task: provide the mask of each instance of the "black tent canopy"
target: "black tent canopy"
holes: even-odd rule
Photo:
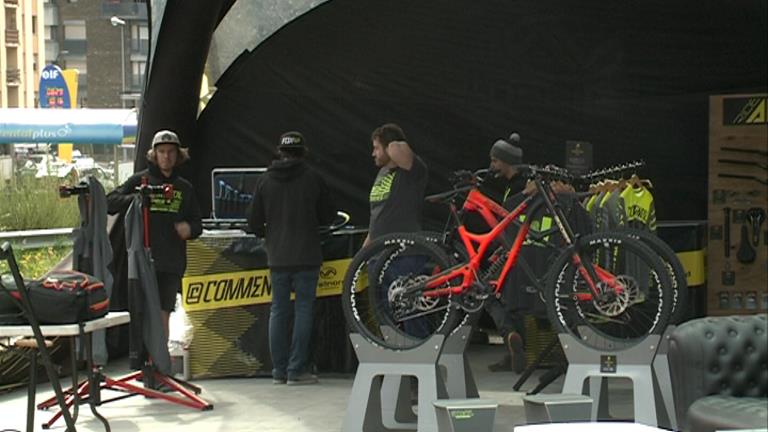
[[[446,188],[446,175],[454,169],[486,167],[491,143],[515,130],[520,133],[528,162],[563,164],[566,140],[578,139],[593,142],[596,167],[642,158],[648,163],[641,175],[653,179],[660,219],[705,219],[709,94],[765,92],[768,80],[768,5],[762,0],[601,1],[467,0],[331,0],[292,20],[251,50],[242,51],[216,82],[217,91],[198,119],[196,110],[199,85],[213,33],[234,3],[230,0],[165,1],[161,27],[152,33],[157,35],[141,116],[139,150],[147,150],[153,131],[167,127],[178,130],[194,157],[184,173],[196,186],[204,214],[210,210],[210,170],[215,167],[265,166],[270,162],[278,135],[287,130],[301,130],[308,139],[313,163],[328,180],[340,207],[351,213],[354,225],[367,225],[367,193],[376,171],[371,160],[370,130],[385,122],[401,123],[413,146],[430,166],[430,192]]]

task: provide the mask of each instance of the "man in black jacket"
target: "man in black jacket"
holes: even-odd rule
[[[310,372],[308,366],[313,320],[313,311],[320,268],[322,261],[319,226],[331,224],[335,215],[335,210],[325,181],[307,165],[304,158],[307,151],[304,138],[299,132],[287,132],[281,136],[278,148],[280,159],[273,162],[264,175],[260,177],[256,185],[248,215],[249,228],[259,236],[266,235],[266,245],[272,285],[272,299],[269,324],[269,340],[273,369],[273,383],[290,385],[315,384],[318,378]],[[293,332],[290,345],[288,337],[290,295],[293,290],[295,297]]]
[[[186,268],[186,241],[198,237],[202,232],[201,214],[192,184],[177,174],[176,168],[189,159],[187,149],[182,148],[177,134],[169,130],[160,130],[153,136],[152,149],[147,152],[148,168],[133,175],[108,195],[108,212],[113,214],[123,211],[128,207],[143,177],[147,177],[150,185],[172,185],[173,197],[154,195],[149,198],[150,224],[150,244],[157,281],[165,333],[168,336],[168,322],[170,314],[175,308],[176,295],[181,289],[181,280]]]

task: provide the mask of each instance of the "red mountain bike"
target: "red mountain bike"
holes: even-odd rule
[[[381,237],[359,251],[352,260],[344,281],[342,299],[344,313],[351,328],[373,343],[387,349],[400,350],[419,346],[435,334],[449,334],[467,319],[468,314],[479,310],[487,297],[501,293],[511,270],[516,266],[521,247],[526,239],[537,241],[556,233],[562,237],[561,251],[550,268],[541,295],[545,301],[551,321],[558,328],[597,348],[610,349],[633,344],[650,334],[661,333],[668,323],[673,306],[670,273],[659,256],[637,239],[621,233],[595,233],[578,238],[568,223],[551,187],[551,181],[567,178],[567,173],[556,169],[520,166],[531,178],[538,192],[527,197],[513,210],[509,212],[479,191],[475,182],[454,185],[454,189],[427,199],[447,203],[457,227],[440,239],[416,233],[400,233]],[[491,228],[487,233],[471,233],[463,223],[461,216],[469,211],[479,213]],[[531,220],[543,211],[553,219],[553,228],[542,231],[531,231]],[[511,239],[509,232],[516,228],[516,233]],[[461,208],[457,203],[465,196]]]

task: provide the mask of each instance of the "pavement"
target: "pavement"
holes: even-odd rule
[[[214,405],[214,410],[200,411],[160,400],[136,396],[100,405],[96,410],[108,420],[112,432],[225,431],[257,430],[261,432],[340,432],[348,408],[354,375],[320,375],[320,384],[301,386],[273,385],[271,378],[235,378],[196,380],[192,383],[204,389],[200,396]],[[467,355],[481,398],[496,400],[499,404],[495,419],[494,432],[513,431],[515,426],[526,424],[522,398],[526,393],[513,391],[513,386],[520,376],[513,372],[489,372],[487,366],[497,360],[504,352],[500,345],[473,344],[468,347]],[[20,388],[0,396],[0,431],[25,431],[26,417],[26,388]],[[617,419],[632,419],[631,389],[627,383],[619,383],[611,392],[611,416]],[[77,431],[89,432],[105,431],[105,427],[90,411],[87,405],[82,405],[76,424]],[[117,360],[104,369],[107,376],[116,377],[129,373],[126,360]],[[37,386],[37,403],[54,395],[48,383]],[[41,423],[48,420],[53,412],[37,410],[35,420],[35,431],[42,431]],[[527,391],[534,388],[544,370],[539,370],[532,375],[520,390]],[[559,393],[564,382],[562,376],[544,389],[542,393]],[[60,419],[49,431],[66,431],[64,422]],[[115,393],[105,391],[101,398],[106,399]],[[64,378],[62,384],[69,385],[69,378]]]

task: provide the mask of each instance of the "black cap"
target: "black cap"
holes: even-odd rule
[[[522,164],[523,153],[522,149],[509,143],[504,140],[497,140],[493,145],[490,151],[490,156],[510,165],[515,165]]]
[[[300,132],[292,131],[291,132],[287,132],[281,135],[279,143],[277,147],[279,149],[305,149],[306,147],[305,140],[303,136]]]

